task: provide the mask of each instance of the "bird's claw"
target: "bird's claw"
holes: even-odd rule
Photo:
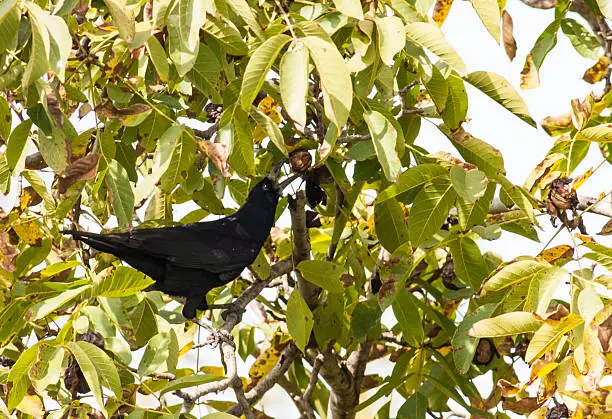
[[[197,318],[190,319],[199,326],[210,332],[210,336],[208,338],[206,343],[211,345],[216,346],[223,342],[228,344],[234,348],[236,347],[233,336],[228,332],[224,330],[219,330]]]

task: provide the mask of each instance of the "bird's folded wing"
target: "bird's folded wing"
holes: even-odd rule
[[[170,228],[134,230],[130,233],[110,234],[105,236],[120,241],[125,246],[141,253],[166,260],[176,266],[195,269],[202,269],[214,273],[218,273],[241,269],[253,262],[259,250],[259,246],[241,237],[229,226],[221,230],[214,228],[210,229],[192,228],[196,226],[182,226]]]

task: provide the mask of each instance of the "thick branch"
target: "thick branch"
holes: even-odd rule
[[[297,191],[296,198],[289,206],[292,223],[293,243],[294,243],[293,254],[293,258],[295,265],[304,260],[310,259],[310,251],[311,251],[309,234],[306,225],[306,216],[305,209],[306,197],[304,191]],[[301,295],[311,309],[317,304],[319,294],[322,289],[303,279],[299,271],[295,271],[297,279],[297,287]]]

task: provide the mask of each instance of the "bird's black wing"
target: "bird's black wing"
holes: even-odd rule
[[[132,252],[166,261],[179,267],[205,270],[212,273],[219,273],[236,270],[240,270],[252,263],[260,249],[261,244],[253,243],[249,238],[245,230],[236,222],[218,220],[223,222],[198,223],[174,227],[151,229],[138,229],[131,232],[96,235],[91,233],[75,232],[69,232],[77,238],[83,237],[90,238],[89,243],[100,250],[114,254],[121,258],[121,253]],[[92,236],[96,243],[92,243]]]

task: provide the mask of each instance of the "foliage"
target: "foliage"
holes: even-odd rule
[[[195,415],[201,403],[220,418],[243,412],[277,382],[306,417],[349,417],[390,395],[403,399],[397,417],[418,417],[448,411],[451,400],[476,417],[507,417],[504,411],[550,417],[564,405],[576,418],[610,411],[612,396],[602,382],[610,374],[612,251],[592,236],[572,233],[584,211],[611,214],[596,203],[605,196],[583,203],[574,192],[595,170],[574,179],[568,189],[548,191],[553,179],[572,176],[589,149],[599,148],[605,164],[612,161],[609,66],[611,2],[556,2],[554,21],[544,30],[527,56],[520,86],[537,87],[539,69],[560,36],[566,36],[579,54],[594,61],[583,77],[588,83],[606,82],[602,92],[572,102],[570,115],[546,118],[541,125],[551,136],[551,149],[522,186],[507,180],[502,153],[463,129],[468,110],[468,85],[479,90],[527,124],[536,125],[519,93],[501,76],[487,71],[470,72],[440,28],[453,1],[437,0],[430,17],[431,1],[390,0],[314,2],[231,0],[68,0],[60,1],[4,0],[0,5],[0,192],[19,199],[0,214],[0,349],[1,414],[41,416],[51,400],[60,406],[46,417],[121,416],[129,413],[149,417]],[[306,230],[303,193],[291,205],[292,228],[280,223],[249,273],[210,294],[208,303],[224,303],[267,280],[278,291],[257,296],[257,306],[265,321],[254,325],[213,314],[214,325],[232,330],[238,355],[249,367],[248,379],[235,380],[234,351],[222,344],[225,365],[178,365],[193,349],[197,326],[186,323],[170,297],[148,290],[152,280],[105,254],[94,254],[58,233],[66,226],[105,230],[168,226],[235,211],[227,202],[243,203],[249,188],[280,160],[307,149],[314,158],[314,167],[291,166],[303,176],[320,225]],[[553,209],[570,243],[503,263],[494,253],[482,253],[477,242],[515,233],[539,242],[536,216]],[[511,18],[501,1],[470,0],[486,29],[481,34],[503,44],[511,60],[516,54]],[[463,159],[414,145],[423,121],[433,122]],[[365,375],[366,363],[383,357],[388,368]],[[240,403],[221,400],[211,393],[231,387]],[[525,361],[531,372],[528,381],[517,379],[517,367]],[[569,299],[559,298],[555,291],[569,282]],[[484,395],[479,384],[492,378],[492,393]],[[582,14],[593,33],[570,15]],[[595,268],[571,269],[573,260]],[[391,324],[381,321],[383,313],[393,313]],[[153,408],[139,407],[149,394]],[[377,417],[390,416],[388,402]],[[185,203],[198,206],[184,216]],[[599,234],[610,234],[610,222]],[[544,0],[531,5],[546,8]]]

